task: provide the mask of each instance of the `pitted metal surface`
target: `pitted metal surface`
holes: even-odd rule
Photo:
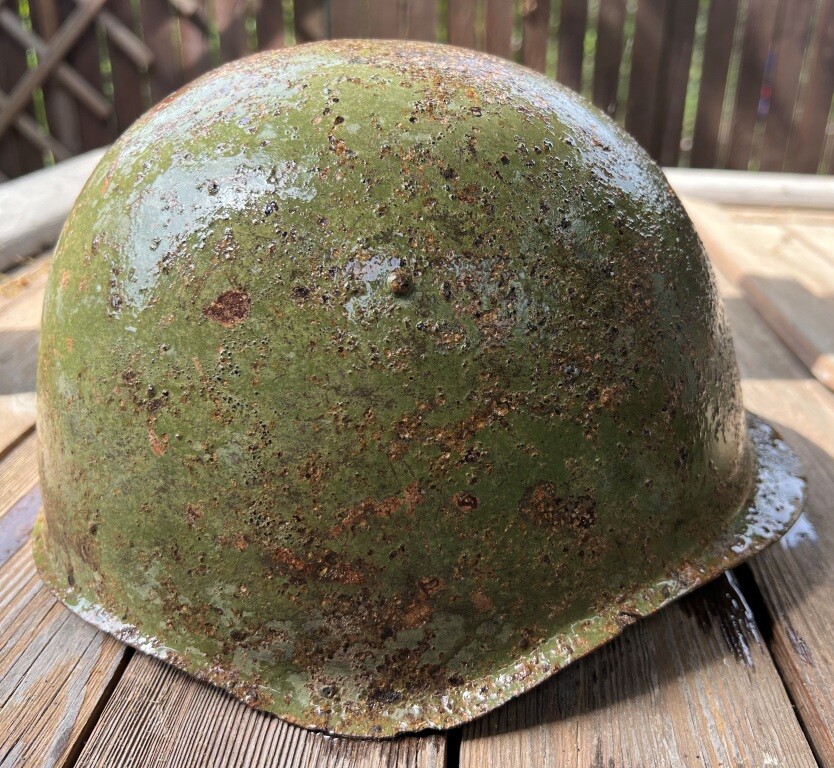
[[[462,723],[504,702],[616,634],[623,627],[778,538],[798,513],[803,489],[786,447],[757,421],[748,435],[731,340],[703,248],[661,172],[629,137],[583,100],[538,74],[482,54],[429,44],[351,41],[318,44],[252,56],[205,76],[143,116],[107,154],[79,198],[58,245],[45,306],[39,375],[39,412],[44,508],[36,536],[36,559],[46,580],[74,611],[128,641],[293,722],[338,733],[371,737]]]

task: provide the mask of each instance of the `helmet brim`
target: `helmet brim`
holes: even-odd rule
[[[804,503],[806,486],[797,457],[772,426],[755,415],[747,413],[748,430],[755,458],[755,484],[748,502],[729,519],[723,535],[699,555],[671,565],[656,580],[621,596],[603,609],[571,625],[569,631],[556,634],[530,650],[513,665],[495,670],[492,674],[462,681],[429,703],[422,699],[418,707],[403,703],[396,716],[381,718],[342,718],[334,714],[324,730],[334,734],[359,737],[388,737],[407,731],[453,728],[479,717],[532,688],[572,662],[617,636],[627,625],[654,612],[751,557],[783,536],[798,518]],[[43,540],[43,513],[36,523],[33,545],[35,559],[44,581],[63,604],[90,624],[143,652],[166,661],[202,679],[220,686],[247,703],[301,726],[322,730],[320,712],[305,712],[303,706],[289,706],[263,688],[260,695],[251,696],[255,681],[242,680],[240,671],[217,669],[217,665],[185,647],[173,649],[144,634],[142,628],[127,624],[101,606],[79,598],[73,589],[65,587],[51,566]]]

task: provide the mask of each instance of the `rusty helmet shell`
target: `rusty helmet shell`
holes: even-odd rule
[[[631,138],[580,98],[538,74],[490,56],[436,45],[355,41],[317,44],[256,55],[211,72],[148,112],[108,151],[76,203],[57,248],[45,302],[38,385],[43,507],[34,549],[43,578],[74,611],[127,641],[290,721],[340,734],[371,736],[460,724],[506,701],[616,634],[621,628],[749,555],[782,533],[796,515],[803,491],[790,452],[765,424],[745,417],[730,334],[702,246],[663,175]]]

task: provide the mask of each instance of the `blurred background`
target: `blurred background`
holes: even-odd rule
[[[111,142],[147,108],[208,69],[251,52],[327,38],[368,37],[434,40],[487,51],[538,69],[582,93],[628,129],[658,161],[667,166],[826,173],[834,171],[834,0],[0,0],[0,180],[16,177]]]

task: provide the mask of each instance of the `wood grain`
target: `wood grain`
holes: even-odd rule
[[[125,646],[84,622],[58,603],[37,576],[28,544],[0,569],[0,646],[4,651],[0,656],[0,766],[37,766],[44,768],[67,765],[75,754],[80,741],[89,730],[120,671],[126,652]]]
[[[698,0],[678,0],[670,5],[669,18],[663,34],[663,50],[659,88],[655,133],[659,162],[666,165],[677,165],[679,159],[685,102],[687,93],[698,6]]]
[[[3,214],[0,218],[0,270],[5,270],[18,261],[41,252],[54,243],[78,194],[103,153],[101,150],[94,150],[50,168],[42,170],[0,186],[0,210]]]
[[[734,284],[740,288],[746,300],[754,307],[783,342],[810,370],[814,376],[830,388],[834,388],[834,324],[831,320],[834,309],[834,269],[825,258],[806,248],[797,240],[785,248],[781,238],[768,249],[761,226],[757,230],[734,225],[730,215],[714,205],[687,199],[685,204],[714,262]]]
[[[695,168],[712,168],[717,165],[719,153],[719,135],[737,17],[739,0],[722,0],[710,3],[703,57],[703,63],[690,162]]]
[[[762,86],[767,82],[770,48],[780,0],[759,0],[748,4],[739,68],[738,83],[732,120],[732,129],[726,167],[741,170],[747,170],[752,157],[754,131],[761,116],[759,112]]]
[[[134,768],[154,768],[159,765],[173,766],[199,766],[203,768],[277,766],[292,768],[307,766],[327,766],[331,768],[441,768],[445,763],[445,738],[441,735],[403,738],[379,742],[330,737],[290,725],[270,715],[251,709],[219,689],[197,681],[153,658],[138,654],[132,658],[76,764],[76,768],[130,765]]]
[[[659,151],[658,110],[662,110],[662,105],[658,105],[658,95],[662,64],[665,20],[671,4],[665,0],[641,0],[637,7],[636,24],[632,48],[632,56],[625,127],[654,158],[658,157]]]
[[[15,294],[7,298],[0,297],[0,457],[28,431],[34,426],[35,414],[35,398],[34,391],[37,348],[42,303],[46,279],[46,271],[38,271],[32,279]]]
[[[617,96],[623,47],[626,10],[626,0],[601,0],[597,25],[597,41],[593,79],[593,103],[613,117],[617,110]]]
[[[549,37],[549,24],[551,9],[550,0],[525,0],[522,4],[522,44],[521,53],[522,63],[529,67],[541,72],[545,72],[547,61],[547,53]]]
[[[582,67],[584,52],[584,40],[586,31],[588,15],[588,0],[562,0],[560,8],[560,19],[558,37],[557,79],[570,88],[579,91],[581,87]]]
[[[768,643],[821,766],[834,766],[834,652],[831,639],[834,635],[834,516],[831,509],[834,496],[834,395],[809,375],[728,280],[719,276],[724,291],[742,377],[746,406],[773,423],[797,453],[807,474],[809,495],[804,515],[781,543],[754,559],[751,565],[773,622]]]
[[[786,766],[817,766],[769,654],[751,614],[734,583],[724,575],[710,585],[629,628],[617,639],[563,670],[545,684],[463,729],[460,768],[507,766],[577,768],[591,766]]]
[[[450,44],[471,48],[476,48],[476,32],[475,28],[476,12],[476,0],[448,0],[447,13],[448,40]]]
[[[786,163],[788,146],[796,107],[801,88],[800,78],[805,52],[808,46],[815,0],[791,0],[789,4],[784,4],[782,16],[773,45],[773,55],[776,61],[769,111],[766,122],[760,161],[760,169],[766,171],[782,171]]]
[[[503,0],[486,0],[485,13],[485,48],[487,52],[506,58],[512,58],[511,38],[514,20],[514,3]]]
[[[808,62],[808,81],[802,92],[802,118],[793,126],[785,170],[802,173],[817,173],[825,144],[824,140],[830,105],[834,96],[834,0],[821,0]]]

